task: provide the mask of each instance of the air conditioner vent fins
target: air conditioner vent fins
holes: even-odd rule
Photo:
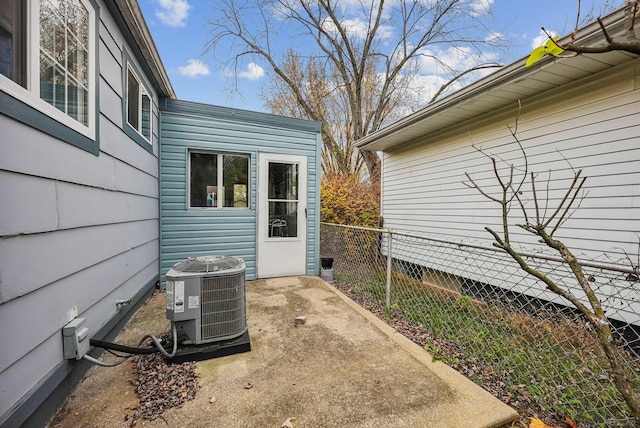
[[[208,273],[214,273],[218,272],[222,273],[231,270],[243,269],[245,265],[243,260],[238,258],[225,256],[205,256],[201,257],[191,257],[181,262],[176,263],[172,268],[175,272]]]

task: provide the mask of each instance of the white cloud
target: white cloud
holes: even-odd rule
[[[539,35],[533,39],[532,40],[531,44],[531,48],[534,49],[541,46],[544,46],[549,39],[548,35],[544,32],[545,31],[540,30]],[[556,37],[558,35],[557,33],[553,31],[549,31],[549,33],[552,37]]]
[[[254,63],[249,63],[247,66],[247,70],[239,73],[238,77],[247,79],[252,80],[256,80],[264,76],[265,72],[262,67]]]
[[[361,39],[365,39],[369,30],[369,22],[362,19],[357,18],[355,19],[343,19],[340,23],[342,27],[347,33],[349,35]],[[393,27],[384,25],[380,25],[377,30],[376,37],[383,38],[390,38],[393,33]],[[321,24],[324,30],[330,33],[337,34],[338,32],[334,21],[327,17]]]
[[[497,32],[490,32],[485,39],[486,42],[491,43],[495,43],[506,40],[507,39],[504,34]]]
[[[497,60],[497,55],[492,53],[477,54],[470,47],[451,47],[445,50],[423,50],[420,57],[416,59],[415,67],[416,75],[412,81],[411,87],[421,96],[423,105],[425,105],[436,92],[455,75],[470,69],[480,64],[492,62]],[[492,67],[479,70],[464,76],[446,88],[444,93],[440,97],[462,88],[470,83],[495,71]]]
[[[480,63],[495,61],[498,58],[496,54],[486,52],[482,54],[474,53],[470,47],[451,47],[442,51],[423,50],[419,61],[419,73],[426,75],[434,74],[439,75],[447,74],[451,70],[456,70],[459,72],[469,69]]]
[[[476,15],[487,15],[490,13],[492,4],[494,3],[494,0],[474,0],[471,4],[472,13]]]
[[[156,11],[156,16],[165,24],[172,27],[182,27],[186,25],[186,20],[188,16],[189,10],[192,6],[188,4],[188,0],[157,0],[159,7]]]
[[[345,19],[341,21],[341,25],[347,33],[355,36],[362,39],[366,37],[367,31],[368,30],[367,23],[362,20],[354,19]],[[331,18],[327,18],[323,21],[322,26],[324,30],[330,33],[337,34],[338,32],[337,27],[334,21]]]
[[[413,77],[410,87],[419,95],[420,105],[426,105],[441,87],[443,85],[448,81],[441,76],[433,75],[417,75]]]
[[[181,75],[189,77],[194,77],[208,75],[211,73],[207,65],[202,63],[200,60],[192,59],[188,59],[188,65],[178,67],[178,71]]]

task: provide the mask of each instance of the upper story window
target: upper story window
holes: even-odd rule
[[[87,137],[95,139],[95,12],[88,0],[45,0],[37,1],[15,0],[2,0],[0,8],[0,89]]]
[[[128,64],[127,71],[127,77],[126,104],[127,114],[126,112],[127,123],[149,143],[151,144],[152,123],[151,96],[149,92],[142,81]]]

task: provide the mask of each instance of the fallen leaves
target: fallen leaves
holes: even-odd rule
[[[556,426],[548,425],[546,423],[539,419],[535,418],[529,418],[531,422],[530,423],[529,428],[561,428]],[[578,428],[577,424],[574,421],[567,417],[566,419],[565,417],[564,423],[570,428]]]
[[[167,409],[180,406],[186,401],[194,399],[199,387],[197,377],[194,371],[195,363],[191,362],[180,364],[170,364],[159,354],[147,354],[133,356],[134,365],[133,370],[134,378],[130,381],[134,386],[140,403],[132,417],[131,425],[135,425],[138,418],[153,420],[161,416]]]
[[[453,368],[477,383],[497,398],[514,408],[524,417],[513,426],[527,428],[527,420],[524,415],[535,415],[540,417],[549,418],[562,425],[559,428],[579,428],[569,417],[562,421],[558,414],[539,408],[531,397],[525,384],[504,383],[507,379],[476,358],[466,356],[464,345],[437,336],[425,326],[414,323],[392,310],[390,319],[392,327],[400,333],[422,347],[437,347],[444,361]],[[368,310],[381,319],[385,319],[386,315],[380,303],[361,292],[354,285],[340,281],[335,281],[333,285],[359,305]],[[546,427],[557,428],[552,425]]]
[[[530,418],[530,427],[528,428],[555,428],[553,427],[548,425],[541,420],[536,418]]]
[[[574,421],[567,417],[564,422],[571,428],[578,428],[577,424]]]

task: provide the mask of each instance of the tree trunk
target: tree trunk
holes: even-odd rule
[[[370,181],[372,184],[380,181],[381,175],[381,161],[379,157],[376,152],[371,151],[367,150],[361,150],[360,153],[362,156],[367,167],[368,172]]]

